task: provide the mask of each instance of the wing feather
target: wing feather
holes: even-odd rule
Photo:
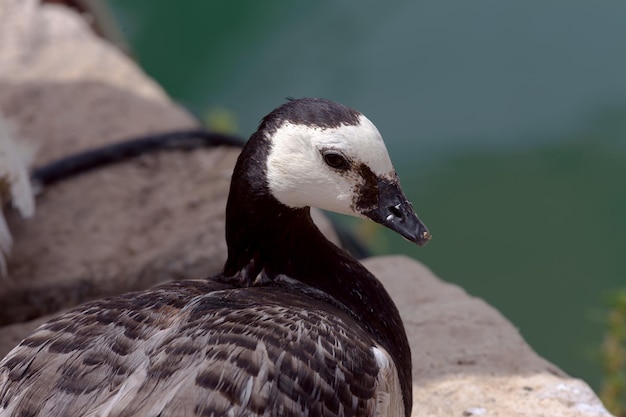
[[[0,364],[0,415],[120,417],[125,416],[336,416],[373,415],[381,401],[380,361],[371,339],[346,313],[319,299],[313,300],[287,288],[257,288],[233,289],[208,281],[189,281],[169,284],[148,292],[119,297],[90,304],[43,325],[10,353]]]

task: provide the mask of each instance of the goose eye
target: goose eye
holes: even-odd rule
[[[346,170],[349,168],[349,164],[345,157],[338,153],[330,151],[325,151],[323,155],[324,162],[331,167],[337,169],[342,170]]]

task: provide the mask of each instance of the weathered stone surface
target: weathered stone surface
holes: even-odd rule
[[[369,259],[364,262],[365,266],[381,279],[397,304],[404,321],[412,349],[414,390],[414,403],[413,416],[505,416],[509,417],[568,416],[573,417],[610,416],[588,385],[567,375],[555,366],[537,355],[527,344],[513,325],[498,312],[480,299],[471,296],[458,286],[443,282],[421,264],[404,256],[390,256]]]
[[[167,279],[204,276],[219,271],[224,260],[223,213],[230,174],[238,149],[218,149],[154,154],[79,176],[46,189],[38,198],[36,218],[26,221],[9,211],[9,223],[17,242],[10,263],[11,281],[0,282],[0,323],[37,319],[0,328],[0,357],[53,312],[93,297],[149,286]],[[125,56],[94,35],[76,14],[59,6],[39,6],[35,0],[0,0],[0,111],[14,122],[19,133],[38,145],[37,165],[70,153],[142,134],[195,126],[195,121],[175,104]],[[489,305],[438,279],[422,265],[403,256],[368,259],[365,263],[385,284],[398,304],[407,328],[413,352],[415,416],[608,416],[591,390],[581,381],[571,378],[533,352],[512,325]]]
[[[231,171],[239,151],[236,147],[153,154],[85,174],[50,187],[38,197],[36,218],[25,220],[11,211],[7,215],[15,241],[9,265],[10,280],[0,285],[0,325],[28,320],[93,298],[150,286],[168,279],[205,276],[219,272],[225,260],[224,211]],[[37,7],[34,1],[1,0],[0,8],[0,111],[12,121],[20,135],[37,145],[36,164],[40,165],[75,152],[141,135],[196,126],[196,122],[184,111],[172,103],[158,86],[141,72],[128,58],[91,33],[80,17],[60,6],[48,5]]]

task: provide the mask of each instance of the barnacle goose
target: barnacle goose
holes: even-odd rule
[[[267,115],[244,148],[234,170],[226,212],[226,237],[229,255],[222,274],[208,279],[172,282],[151,289],[87,303],[41,326],[8,354],[0,364],[0,416],[77,416],[102,417],[143,416],[410,416],[412,402],[410,350],[398,310],[380,282],[357,261],[325,239],[310,219],[310,206],[373,219],[421,246],[431,237],[402,192],[384,144],[375,126],[362,113],[328,100],[307,98],[289,101]]]

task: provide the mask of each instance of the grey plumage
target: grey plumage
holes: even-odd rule
[[[99,416],[301,416],[305,408],[312,415],[370,415],[375,408],[375,395],[378,365],[367,341],[369,337],[360,329],[323,293],[305,289],[306,297],[294,283],[259,289],[228,290],[229,285],[207,281],[186,281],[163,285],[148,292],[94,302],[41,326],[3,361],[0,379],[0,415]],[[58,401],[45,402],[54,395]],[[155,401],[154,392],[160,393]]]

